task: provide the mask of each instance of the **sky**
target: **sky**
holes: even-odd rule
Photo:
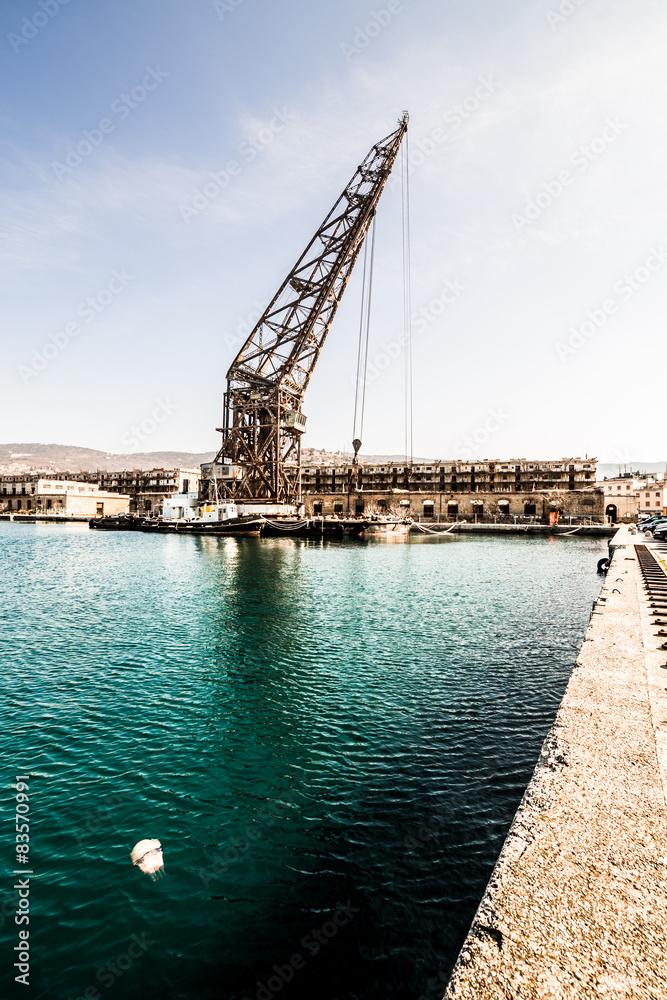
[[[659,0],[303,0],[115,0],[3,0],[0,10],[0,121],[4,152],[0,169],[0,255],[2,363],[0,441],[76,444],[112,452],[217,449],[226,371],[255,322],[372,144],[393,131],[404,108],[409,111],[414,454],[434,458],[594,456],[606,463],[665,459],[665,318],[667,314],[667,63],[667,7]],[[379,201],[362,454],[400,454],[405,444],[401,183],[393,177]],[[304,398],[305,447],[351,450],[362,268],[356,267]]]

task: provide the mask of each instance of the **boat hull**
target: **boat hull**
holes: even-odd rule
[[[406,519],[397,520],[389,519],[377,519],[368,522],[362,533],[363,537],[373,537],[402,536],[410,534],[411,521]]]
[[[300,518],[263,519],[262,536],[269,537],[277,537],[294,536],[320,539],[324,537],[333,538],[353,537],[360,535],[366,522],[354,519],[318,517],[314,518]]]
[[[192,521],[172,519],[162,519],[109,517],[89,520],[89,527],[98,530],[130,530],[154,533],[211,535],[259,535],[262,524],[262,518],[250,517],[231,518],[225,521]]]
[[[304,518],[264,519],[261,534],[268,537],[291,536],[314,538],[342,538],[349,537],[368,538],[407,535],[409,531],[410,521],[382,519],[314,517]]]

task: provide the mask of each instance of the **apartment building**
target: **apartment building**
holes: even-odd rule
[[[0,507],[5,511],[33,515],[92,517],[128,513],[130,497],[120,493],[103,490],[96,484],[66,479],[38,478],[25,480],[7,485],[4,479],[0,481]]]
[[[359,482],[363,490],[378,491],[393,490],[458,493],[509,493],[551,490],[555,489],[571,491],[594,488],[596,479],[596,459],[581,458],[577,457],[551,461],[519,459],[466,462],[455,460],[439,461],[427,464],[391,463],[363,465],[359,475]],[[346,492],[350,479],[350,464],[333,467],[307,467],[302,470],[302,490],[304,494]]]
[[[46,473],[41,472],[14,474],[0,476],[0,504],[9,509],[15,509],[15,504],[10,506],[7,497],[28,497],[35,493],[35,484],[51,481],[75,481],[80,484],[95,485],[99,491],[129,496],[129,511],[149,514],[167,495],[198,490],[202,470],[185,468],[173,469],[158,468],[150,470],[138,470]]]

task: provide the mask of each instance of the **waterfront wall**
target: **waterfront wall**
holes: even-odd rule
[[[548,520],[549,511],[559,510],[562,518],[604,522],[604,495],[601,490],[571,491],[566,490],[539,492],[529,491],[515,493],[483,492],[391,491],[364,490],[360,492],[316,492],[304,494],[303,499],[306,515],[360,514],[368,511],[385,509],[395,513],[406,513],[413,517],[438,521],[486,519],[524,517]]]
[[[664,962],[664,938],[667,921],[667,812],[664,793],[667,774],[667,699],[665,684],[667,661],[640,578],[634,543],[640,540],[624,527],[612,543],[613,560],[560,708],[450,980],[444,1000],[533,1000],[542,996],[562,1000],[589,1000],[594,997],[659,1000],[667,995],[667,975]]]

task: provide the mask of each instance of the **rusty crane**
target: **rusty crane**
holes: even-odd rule
[[[301,438],[307,421],[301,410],[303,397],[346,286],[370,226],[408,126],[408,115],[404,112],[395,130],[371,148],[253,329],[228,370],[223,410],[222,445],[213,463],[203,465],[204,488],[211,499],[228,498],[244,503],[270,502],[287,505],[300,503]]]

